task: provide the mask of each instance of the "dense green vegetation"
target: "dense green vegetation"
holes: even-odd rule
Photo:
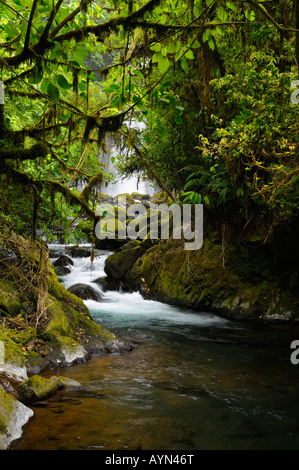
[[[230,242],[243,242],[242,250],[254,242],[267,249],[267,256],[280,276],[296,272],[299,255],[297,244],[299,196],[298,183],[298,107],[299,1],[249,1],[202,0],[181,2],[174,0],[96,2],[85,0],[79,2],[38,0],[0,1],[1,77],[5,91],[5,101],[0,106],[0,219],[4,247],[12,232],[36,239],[37,229],[50,240],[62,232],[65,241],[80,240],[90,234],[82,221],[87,218],[92,231],[101,186],[111,177],[99,160],[99,152],[107,152],[106,136],[110,134],[122,150],[115,162],[124,176],[137,172],[156,183],[168,194],[168,200],[183,203],[203,203],[205,207],[205,236],[220,240],[223,258]]]
[[[118,163],[124,175],[139,171],[185,202],[203,202],[219,230],[229,224],[231,232],[240,232],[241,228],[261,229],[265,238],[277,226],[293,223],[298,211],[298,109],[295,90],[290,87],[298,77],[298,1],[280,0],[276,2],[250,0],[246,1],[203,0],[180,2],[175,0],[139,2],[125,1],[105,2],[79,1],[18,0],[14,2],[1,1],[1,78],[5,88],[5,104],[1,105],[0,146],[1,199],[0,206],[1,225],[21,233],[34,234],[37,227],[49,235],[57,225],[64,228],[66,238],[74,232],[71,222],[83,213],[92,219],[94,194],[101,183],[109,177],[97,159],[99,149],[105,151],[105,135],[112,132],[123,145],[124,150]],[[91,184],[81,194],[76,188],[82,182]]]
[[[33,375],[53,365],[68,365],[88,358],[91,354],[131,350],[132,345],[119,342],[114,335],[94,322],[82,298],[64,288],[56,276],[65,265],[52,266],[46,243],[61,237],[67,243],[85,240],[94,241],[88,255],[94,261],[94,249],[105,245],[94,243],[97,204],[103,199],[103,185],[113,178],[98,156],[108,153],[108,135],[121,151],[112,158],[123,176],[136,174],[155,182],[161,191],[154,200],[204,205],[204,245],[202,249],[189,251],[183,248],[182,240],[136,241],[113,240],[112,250],[122,247],[106,261],[107,286],[122,283],[122,289],[138,290],[146,297],[197,309],[210,309],[234,318],[277,321],[297,321],[299,310],[299,183],[298,120],[299,104],[299,0],[44,0],[0,0],[0,346],[4,345],[7,362],[29,370]],[[0,446],[10,418],[3,420],[3,409],[8,397],[0,393]],[[123,207],[124,219],[117,227],[118,232],[128,223],[128,214]],[[114,214],[109,214],[111,222],[114,228]],[[148,223],[148,213],[143,216]]]

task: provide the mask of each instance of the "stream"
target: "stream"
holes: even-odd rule
[[[234,322],[206,312],[197,312],[143,299],[140,294],[105,291],[105,302],[85,301],[94,320],[120,337],[137,343],[136,349],[127,353],[94,358],[86,363],[43,373],[44,376],[63,375],[79,381],[85,388],[84,392],[61,392],[43,405],[33,407],[35,415],[20,446],[20,450],[279,450],[299,449],[299,365],[293,365],[290,360],[292,340],[299,339],[299,326],[279,324],[270,325]],[[67,287],[79,282],[87,283],[101,290],[93,281],[104,274],[104,262],[108,253],[104,252],[95,258],[92,268],[89,258],[74,258],[71,273],[63,277],[62,283]]]

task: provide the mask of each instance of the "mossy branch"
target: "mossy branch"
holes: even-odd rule
[[[53,190],[62,194],[69,203],[81,206],[82,209],[88,218],[94,220],[95,214],[93,210],[89,206],[86,200],[82,197],[82,193],[76,194],[70,189],[58,181],[54,180],[47,180],[43,182],[43,185]]]
[[[77,29],[72,30],[60,35],[56,36],[49,34],[49,30],[55,18],[55,15],[58,9],[56,6],[52,11],[50,17],[41,37],[38,42],[20,53],[9,57],[0,58],[0,64],[13,66],[17,66],[38,55],[44,55],[45,52],[55,47],[55,43],[60,43],[74,39],[77,41],[81,41],[89,35],[92,34],[99,38],[105,33],[118,30],[119,26],[128,27],[132,27],[132,21],[142,18],[145,14],[153,10],[162,0],[151,0],[136,11],[125,17],[118,17],[97,25],[87,25]],[[58,1],[59,7],[62,2]]]
[[[4,173],[10,176],[15,182],[20,184],[23,186],[29,186],[37,188],[37,190],[41,191],[46,188],[54,192],[62,194],[67,201],[71,204],[79,205],[85,214],[89,219],[94,220],[95,214],[93,210],[89,206],[87,201],[82,193],[77,194],[67,187],[58,181],[54,180],[35,180],[30,177],[27,173],[22,170],[14,168],[11,164],[5,163],[0,166],[0,173]]]
[[[28,160],[34,160],[40,157],[43,158],[47,155],[48,151],[47,145],[42,142],[38,142],[30,148],[26,149],[22,148],[17,148],[8,150],[4,150],[0,149],[0,161],[7,160],[21,160],[19,161]]]

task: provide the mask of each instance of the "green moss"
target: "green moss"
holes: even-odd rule
[[[46,257],[40,263],[40,255],[43,248],[40,244],[33,245],[31,241],[18,237],[13,236],[9,241],[9,245],[12,250],[15,244],[17,253],[21,253],[22,264],[7,275],[7,269],[0,283],[0,304],[6,317],[3,323],[6,327],[0,326],[0,339],[4,344],[5,362],[22,367],[26,364],[40,364],[44,358],[35,350],[38,340],[54,344],[64,339],[64,345],[68,344],[68,348],[73,344],[85,347],[91,338],[101,342],[116,340],[114,335],[96,323],[92,321],[90,313],[83,300],[68,292],[58,279],[50,263],[45,265]],[[42,292],[45,309],[44,314],[38,319],[36,315],[38,298]],[[43,349],[51,352],[51,345],[43,344]],[[41,268],[44,277],[38,278]],[[15,286],[15,277],[17,281],[18,290]],[[0,279],[2,273],[0,267]]]
[[[8,426],[10,417],[12,412],[13,412],[14,406],[14,399],[2,389],[1,385],[0,388],[0,435],[6,433]]]
[[[5,329],[0,325],[0,341],[2,341],[4,345],[4,358],[6,363],[10,363],[22,367],[24,366],[25,362],[23,351],[20,347],[15,341],[15,330]]]
[[[118,196],[118,203],[121,204],[126,202],[127,205],[130,205],[135,203],[135,202],[132,196],[128,193],[124,193],[119,195]]]
[[[56,393],[58,389],[58,383],[54,380],[48,379],[38,375],[34,375],[23,382],[19,385],[18,385],[17,389],[20,395],[21,400],[27,403],[33,403],[37,401],[42,400],[51,396]]]
[[[282,280],[272,271],[270,276],[265,274],[270,267],[270,262],[266,256],[263,262],[257,257],[256,246],[251,253],[246,246],[239,245],[229,246],[223,259],[222,244],[206,239],[201,250],[185,251],[182,240],[169,240],[160,242],[145,253],[126,274],[126,282],[127,288],[140,289],[147,297],[169,302],[189,306],[194,308],[217,309],[227,316],[235,316],[239,318],[268,318],[280,316],[282,318],[295,318],[299,305],[299,297],[289,290],[282,288]]]
[[[19,292],[15,284],[11,281],[7,279],[0,279],[0,309],[4,314],[8,314],[13,316],[18,314],[21,308],[21,300]]]
[[[100,202],[107,202],[109,200],[110,196],[106,194],[102,193],[98,193],[97,196],[97,200]]]

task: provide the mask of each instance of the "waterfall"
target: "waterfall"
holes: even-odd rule
[[[118,147],[116,142],[113,140],[113,136],[107,135],[104,140],[105,150],[107,151],[102,150],[99,156],[99,161],[105,165],[104,170],[112,174],[114,178],[115,182],[108,183],[104,182],[100,190],[100,191],[110,196],[115,197],[119,194],[136,192],[152,195],[160,190],[155,183],[145,180],[133,174],[130,178],[122,178],[112,158],[116,156],[122,152]]]

